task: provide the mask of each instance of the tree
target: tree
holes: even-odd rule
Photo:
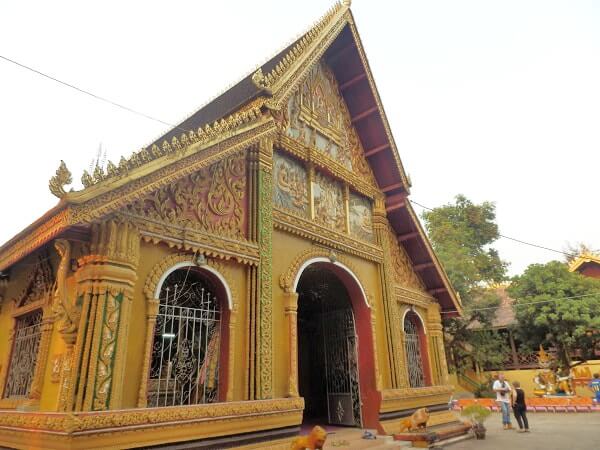
[[[530,265],[523,274],[514,278],[508,292],[515,300],[515,310],[518,326],[515,330],[517,337],[531,348],[537,348],[541,345],[556,347],[562,366],[569,367],[573,366],[572,356],[577,354],[578,364],[594,357],[594,351],[600,344],[600,280],[586,277],[576,272],[569,272],[567,265],[556,260],[548,263]]]
[[[500,298],[488,287],[506,280],[507,263],[501,260],[497,251],[491,246],[499,237],[498,227],[495,221],[495,205],[490,202],[475,204],[462,195],[457,195],[454,204],[446,204],[423,214],[424,223],[433,246],[452,284],[462,299],[464,310],[463,318],[444,319],[447,337],[446,341],[449,366],[460,370],[469,357],[479,365],[496,364],[504,360],[507,351],[504,339],[495,331],[486,328],[494,317],[495,307],[499,305]]]

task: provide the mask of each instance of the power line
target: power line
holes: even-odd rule
[[[506,239],[511,240],[515,242],[545,250],[561,254],[566,256],[573,257],[579,256],[578,255],[554,249],[537,244],[532,243],[515,238],[501,234],[498,234],[499,237]],[[432,211],[435,209],[430,208],[419,203],[411,199],[410,202],[426,210]]]
[[[0,59],[4,60],[36,74],[51,80],[75,90],[79,92],[127,111],[133,113],[162,124],[188,133],[189,131],[180,127],[164,121],[111,100],[61,80],[33,68],[4,56],[0,55]]]
[[[571,296],[546,300],[522,303],[513,303],[510,305],[502,305],[489,307],[477,308],[464,309],[463,312],[473,312],[478,311],[491,310],[503,308],[514,308],[522,306],[526,306],[540,304],[550,303],[563,300],[576,299],[600,295],[600,292],[593,293],[585,294],[575,296]],[[453,310],[451,311],[442,311],[443,314],[457,313],[457,310]]]

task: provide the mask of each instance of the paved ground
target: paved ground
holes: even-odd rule
[[[445,447],[448,450],[584,450],[600,450],[600,413],[529,413],[528,416],[531,433],[517,433],[513,430],[507,431],[502,430],[501,417],[500,413],[493,413],[486,422],[487,434],[486,439],[478,441],[474,439],[461,442]],[[513,417],[513,426],[517,426]]]

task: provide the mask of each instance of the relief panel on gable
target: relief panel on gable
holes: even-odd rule
[[[351,192],[349,198],[349,217],[350,233],[360,239],[373,242],[374,238],[372,212],[372,201],[361,195]]]
[[[313,184],[314,212],[316,222],[340,232],[345,232],[345,211],[343,193],[343,188],[341,183],[316,171]]]
[[[204,230],[210,233],[236,238],[243,238],[246,234],[247,189],[246,184],[246,154],[242,151],[157,190],[125,207],[127,212],[136,216],[150,219],[164,223]]]
[[[361,176],[372,185],[376,186],[373,174],[366,159],[356,131],[352,125],[351,118],[344,101],[339,92],[338,84],[333,72],[321,61],[313,67],[299,90],[290,98],[286,111],[286,134],[290,137],[300,141],[305,145],[324,153],[347,169]]]
[[[273,176],[274,180],[273,187],[273,200],[275,205],[281,208],[289,210],[303,217],[308,217],[309,212],[308,203],[308,187],[307,189],[308,178],[306,169],[302,163],[275,150],[273,157]]]

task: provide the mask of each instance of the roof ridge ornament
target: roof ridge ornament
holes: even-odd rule
[[[61,160],[59,167],[56,171],[56,174],[50,178],[49,183],[49,189],[51,193],[60,199],[66,196],[67,192],[64,190],[64,186],[72,183],[72,175],[66,166],[65,162]]]
[[[273,86],[277,83],[290,68],[321,35],[323,30],[330,24],[332,20],[340,11],[344,11],[349,7],[351,2],[348,0],[344,0],[340,3],[337,3],[332,7],[305,33],[300,37],[289,51],[285,54],[271,71],[265,74],[263,73],[262,68],[257,69],[251,78],[257,88],[264,90],[271,95]]]

